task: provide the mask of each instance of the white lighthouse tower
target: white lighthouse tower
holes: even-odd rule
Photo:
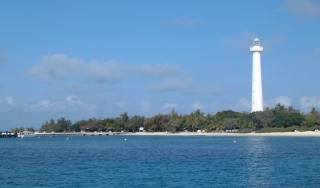
[[[263,50],[263,47],[260,46],[260,42],[258,38],[255,38],[253,41],[253,47],[250,47],[250,50],[253,54],[253,58],[252,77],[252,112],[259,111],[263,111],[263,100],[262,83],[261,64],[261,58],[260,54]]]

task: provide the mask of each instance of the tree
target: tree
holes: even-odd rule
[[[219,130],[226,129],[235,128],[239,126],[239,118],[241,113],[230,110],[225,111],[217,112],[212,118],[211,116],[209,120],[212,129]],[[208,119],[208,116],[207,117]]]
[[[104,129],[108,131],[114,131],[112,132],[116,131],[120,131],[119,123],[118,125],[116,121],[116,120],[112,118],[107,118],[103,120],[103,122],[104,126],[105,124]]]
[[[102,121],[103,120],[96,120],[92,122],[91,125],[91,129],[94,131],[102,131],[105,127],[105,126]]]
[[[311,115],[319,115],[319,111],[316,110],[314,106],[309,113]]]
[[[120,114],[120,117],[116,119],[118,124],[119,124],[120,127],[126,131],[128,131],[128,129],[130,118],[126,112],[122,113],[124,114]]]
[[[57,124],[55,126],[55,130],[53,131],[58,132],[69,131],[71,130],[71,126],[72,124],[70,120],[66,120],[63,116],[62,118],[58,119]]]
[[[71,130],[71,126],[72,124],[70,120],[67,120],[63,117],[59,119],[58,120],[56,124],[55,121],[52,117],[50,120],[43,123],[39,131],[42,132],[53,132],[51,131],[58,132],[69,131]]]
[[[225,128],[228,129],[235,129],[238,125],[239,118],[225,118],[224,120]]]
[[[273,111],[269,110],[264,110],[266,111],[262,111],[252,112],[251,117],[254,123],[256,123],[257,127],[261,127],[259,128],[266,127],[271,127],[273,122],[275,118]]]
[[[42,132],[50,132],[54,131],[54,128],[55,124],[56,124],[54,119],[52,117],[50,120],[43,123],[39,131]]]
[[[165,126],[166,130],[170,131],[171,132],[177,132],[177,129],[181,126],[183,119],[175,110],[173,107],[171,114],[170,113],[168,122],[165,123]]]
[[[220,120],[222,120],[226,118],[238,118],[240,113],[238,112],[237,112],[230,110],[226,110],[228,111],[223,111],[216,113],[215,117]]]
[[[139,131],[139,128],[142,127],[143,127],[143,123],[145,119],[144,117],[138,116],[136,115],[132,117],[129,123],[129,127],[128,125],[129,129],[131,129],[133,132],[138,131]]]
[[[277,103],[274,109],[272,110],[277,111],[284,111],[285,109],[284,105],[281,105],[281,103]]]
[[[205,120],[204,113],[202,112],[199,109],[197,110],[186,117],[186,121],[185,124],[190,130],[194,131],[198,128],[202,128],[203,124],[204,126]]]
[[[286,109],[287,113],[299,113],[299,110],[295,110],[292,106],[290,106]]]
[[[313,107],[310,111],[305,117],[305,120],[300,124],[303,126],[309,127],[318,126],[320,125],[320,115],[318,111]]]
[[[37,130],[32,127],[27,127],[26,129],[27,131],[36,132]]]
[[[286,108],[284,106],[279,103],[278,103],[274,109],[272,110],[274,114],[275,119],[274,119],[273,123],[272,123],[274,127],[283,127],[287,128],[287,127],[299,125],[303,122],[304,118],[302,114],[297,110],[294,110],[292,107]]]
[[[243,112],[239,114],[239,118],[238,123],[239,131],[240,129],[244,129],[246,130],[247,128],[251,128],[250,129],[254,127],[254,123],[252,119],[250,118],[250,114],[247,112]]]
[[[17,133],[22,132],[25,130],[24,127],[19,127],[21,128],[16,127],[14,128],[10,128],[10,129],[13,133]]]
[[[165,131],[165,125],[169,120],[169,115],[166,115],[160,114],[151,118],[146,119],[144,122],[144,126],[146,130],[150,131],[154,132],[152,131],[157,131],[162,132],[160,131]]]

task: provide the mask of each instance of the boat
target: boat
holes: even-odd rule
[[[22,131],[24,132],[19,132],[18,135],[18,137],[22,138],[27,137],[35,137],[35,136],[34,132],[28,131]]]

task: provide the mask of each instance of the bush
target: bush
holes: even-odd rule
[[[293,132],[295,130],[302,132],[307,131],[314,131],[315,129],[319,129],[318,126],[309,127],[301,126],[294,126],[290,127],[286,127],[288,128],[280,127],[276,127],[272,128],[268,127],[263,128],[256,132],[260,133],[264,133],[279,132]]]
[[[240,133],[251,133],[252,132],[251,129],[247,128],[248,129],[241,129],[237,132]]]

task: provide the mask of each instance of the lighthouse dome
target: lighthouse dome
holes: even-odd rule
[[[256,37],[253,41],[253,46],[260,46],[260,42],[258,38]]]

